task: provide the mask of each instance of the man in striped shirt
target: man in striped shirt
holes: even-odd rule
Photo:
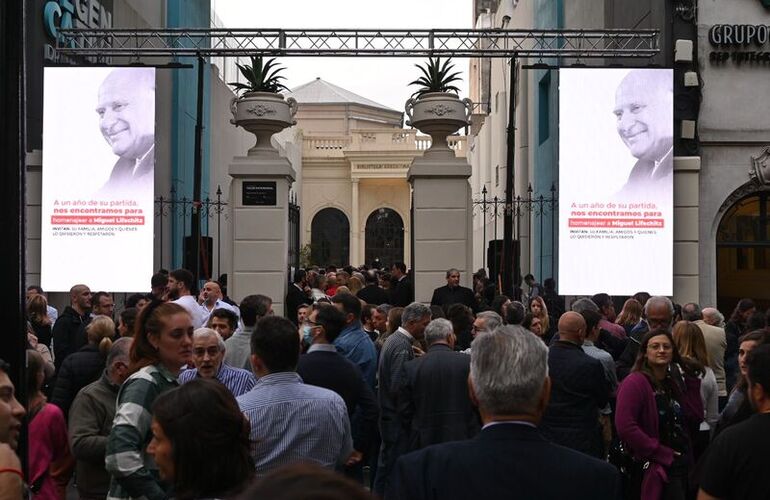
[[[208,328],[200,328],[194,331],[193,340],[192,360],[195,367],[181,373],[179,378],[181,385],[198,377],[216,379],[228,388],[236,398],[252,389],[256,382],[254,375],[246,370],[232,367],[224,363],[225,349],[225,343],[221,336],[215,330]]]
[[[239,407],[251,424],[252,457],[255,463],[257,476],[261,477],[271,470],[282,465],[303,461],[312,461],[331,469],[338,468],[347,463],[353,452],[350,424],[345,403],[340,396],[330,390],[305,384],[296,372],[299,356],[299,338],[295,325],[285,318],[269,315],[258,322],[251,339],[251,363],[258,380],[253,389],[237,398]]]

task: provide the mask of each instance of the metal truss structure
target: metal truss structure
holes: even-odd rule
[[[496,29],[478,30],[367,30],[345,29],[334,30],[228,29],[62,29],[55,49],[59,55],[103,58],[125,56],[130,58],[200,56],[233,57],[255,55],[282,56],[323,56],[414,57],[439,56],[450,57],[541,58],[562,57],[579,59],[598,58],[649,58],[659,54],[659,30],[500,30]]]

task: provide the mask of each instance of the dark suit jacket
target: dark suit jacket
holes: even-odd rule
[[[385,496],[385,500],[460,499],[509,500],[554,499],[619,500],[621,496],[621,483],[617,469],[605,462],[548,442],[533,426],[503,423],[485,428],[475,439],[439,444],[405,455],[397,461],[392,479]]]
[[[413,302],[413,293],[411,281],[408,277],[404,277],[404,278],[392,285],[390,293],[390,304],[396,307],[405,307]]]
[[[552,383],[551,398],[542,419],[541,428],[544,435],[556,443],[599,458],[603,456],[603,444],[598,418],[599,412],[608,402],[610,390],[601,362],[585,353],[579,345],[565,341],[557,341],[549,349],[548,363],[550,379]]]
[[[312,304],[312,299],[308,296],[294,284],[290,284],[287,292],[284,315],[295,324],[297,324],[297,308],[302,304]]]
[[[367,303],[379,306],[380,304],[388,303],[389,299],[387,291],[377,285],[368,285],[357,292],[357,297]]]
[[[471,438],[480,431],[480,420],[469,398],[467,382],[470,364],[470,356],[452,350],[448,345],[433,344],[424,357],[414,359],[405,363],[405,373],[399,401],[399,409],[401,421],[408,436],[408,450],[415,450],[434,444]]]
[[[441,306],[446,309],[446,306],[458,303],[465,305],[470,308],[475,312],[479,309],[473,291],[468,288],[460,286],[451,288],[447,285],[434,289],[431,301],[431,305]]]

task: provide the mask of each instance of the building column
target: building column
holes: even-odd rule
[[[689,302],[699,302],[699,193],[700,157],[674,157],[674,232],[673,265],[673,279],[674,301],[683,304]]]
[[[406,176],[413,187],[414,226],[410,229],[414,244],[414,253],[411,257],[414,274],[415,300],[424,303],[430,302],[433,290],[445,283],[445,272],[452,267],[461,271],[461,285],[471,286],[472,266],[472,218],[471,187],[468,180],[471,175],[471,167],[465,159],[456,158],[451,151],[447,156],[430,156],[426,153],[422,158],[415,159]]]
[[[362,264],[361,260],[360,237],[361,233],[359,211],[359,178],[352,178],[352,208],[351,212],[352,216],[351,227],[351,233],[350,250],[351,248],[350,264],[354,266],[358,266]]]
[[[232,275],[229,281],[228,293],[238,303],[247,295],[262,294],[270,297],[273,301],[273,309],[276,315],[283,315],[288,281],[288,265],[289,217],[288,213],[289,189],[297,176],[288,159],[276,156],[263,158],[253,156],[235,157],[229,167],[229,174],[233,179],[230,187],[232,250]]]

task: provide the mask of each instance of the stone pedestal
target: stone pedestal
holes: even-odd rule
[[[253,156],[235,157],[229,167],[229,175],[233,178],[230,189],[230,220],[233,238],[232,251],[232,273],[229,279],[228,294],[237,302],[252,294],[262,294],[272,298],[275,315],[283,315],[288,279],[289,203],[289,189],[297,175],[288,160],[275,154],[274,156],[262,157]],[[275,205],[244,205],[244,182],[275,183]]]
[[[421,158],[415,159],[408,173],[408,179],[413,189],[413,224],[411,232],[414,252],[412,258],[415,288],[415,301],[429,303],[434,289],[446,284],[445,273],[449,268],[457,268],[461,273],[461,285],[470,287],[472,283],[472,208],[471,189],[468,180],[471,175],[471,167],[466,160],[456,158],[453,152],[448,150],[442,154],[434,154],[430,150]]]
[[[681,304],[689,302],[699,302],[700,281],[699,264],[700,260],[699,251],[699,209],[700,201],[699,197],[700,157],[674,157],[674,236],[673,275],[674,301]]]

